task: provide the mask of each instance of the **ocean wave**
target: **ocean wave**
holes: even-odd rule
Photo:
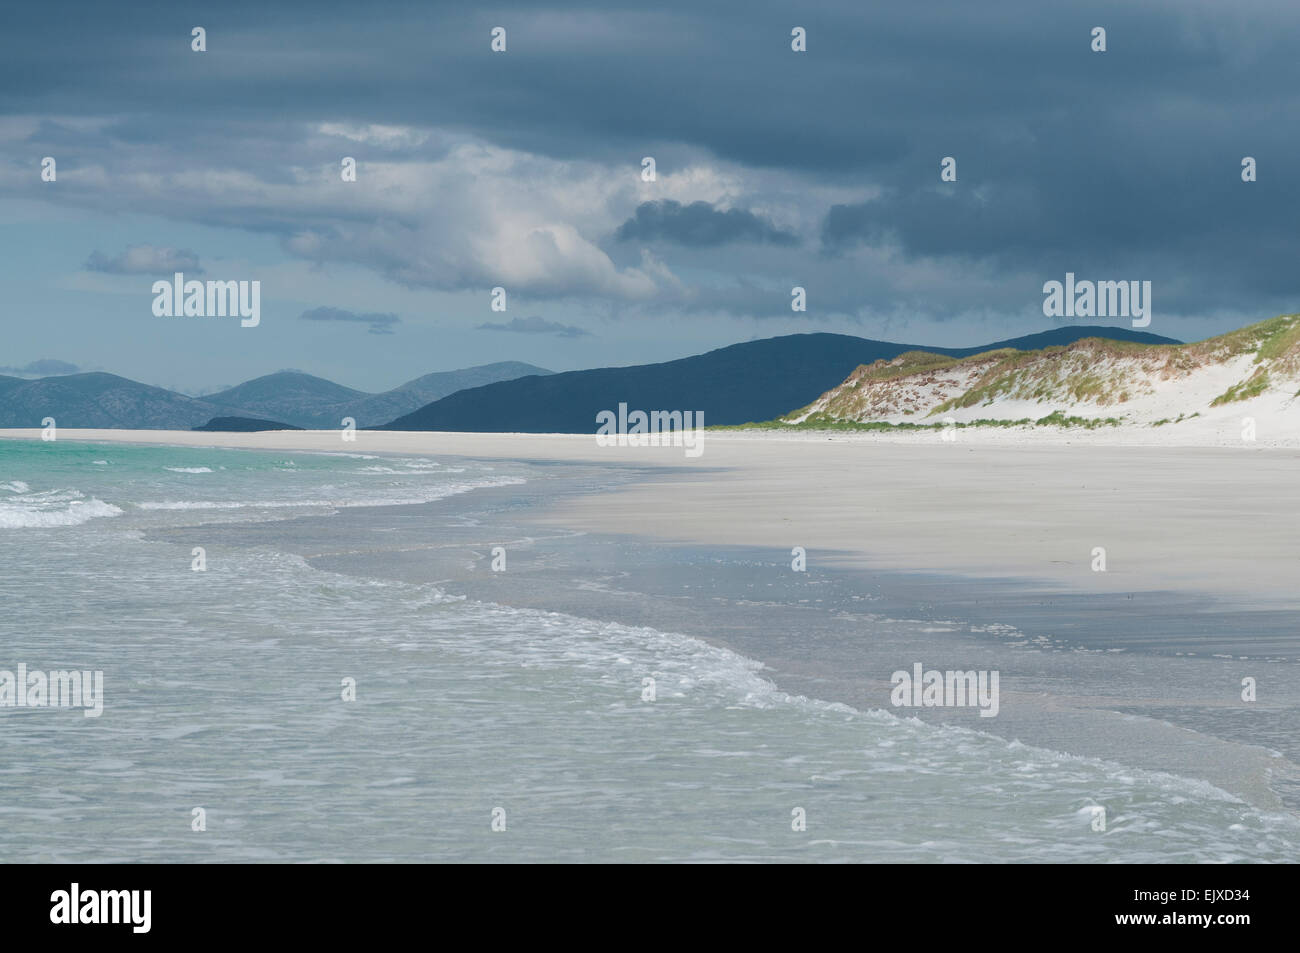
[[[197,474],[204,473],[213,473],[212,469],[208,467],[163,467],[170,472],[181,473]]]
[[[416,505],[430,502],[477,489],[520,484],[527,482],[520,478],[500,478],[476,482],[444,484],[439,486],[414,488],[394,494],[373,496],[346,492],[336,497],[289,500],[282,499],[227,501],[180,500],[176,501],[149,501],[138,503],[141,510],[211,510],[305,508],[331,509],[357,507]]]
[[[15,480],[4,483],[0,483],[0,490],[4,490],[15,493],[28,493],[31,487],[23,481]]]
[[[300,502],[285,503],[265,502],[213,501],[148,501],[137,504],[138,508],[144,510],[196,510],[219,509],[237,509],[263,507],[288,506],[302,506],[311,504]]]
[[[28,499],[22,502],[6,501],[0,503],[0,529],[56,527],[78,525],[96,518],[118,516],[124,511],[119,507],[93,497],[88,500],[66,500],[53,502]]]
[[[1172,857],[1187,862],[1283,859],[1300,843],[1300,826],[1290,814],[1256,808],[1207,781],[1011,741],[972,727],[932,724],[880,708],[854,706],[788,693],[771,681],[760,662],[686,634],[463,598],[451,613],[448,594],[436,586],[365,579],[314,569],[303,574],[301,556],[277,573],[274,557],[258,552],[259,566],[247,568],[242,577],[275,578],[274,603],[286,617],[313,617],[325,595],[331,619],[349,619],[336,633],[341,640],[372,639],[401,651],[435,652],[441,663],[529,685],[560,683],[583,696],[588,710],[620,713],[598,727],[602,745],[619,745],[618,720],[637,720],[660,705],[672,705],[684,741],[683,762],[743,774],[745,758],[763,759],[770,748],[799,753],[779,764],[796,766],[789,778],[806,781],[806,772],[838,788],[835,800],[854,802],[898,831],[894,840],[874,846],[892,858],[938,860],[960,857],[1026,860],[1151,862]],[[1106,808],[1110,834],[1104,837],[1090,828],[1096,807]],[[640,698],[647,677],[654,679],[657,704],[649,705]],[[936,816],[966,817],[971,823],[935,827]],[[767,782],[771,765],[751,775],[756,790]],[[1008,800],[1019,806],[1013,817],[1003,811]]]

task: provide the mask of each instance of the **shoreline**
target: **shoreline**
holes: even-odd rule
[[[1300,609],[1300,512],[1285,506],[1300,470],[1300,451],[1279,448],[1147,447],[1094,444],[944,444],[935,437],[790,439],[708,434],[703,455],[692,459],[674,447],[596,447],[591,435],[360,432],[355,442],[343,442],[336,430],[217,435],[191,432],[66,430],[59,439],[91,442],[357,454],[453,455],[472,459],[645,467],[650,475],[633,486],[561,504],[538,515],[542,524],[598,532],[611,529],[671,542],[770,548],[782,554],[803,546],[811,566],[821,559],[844,568],[930,572],[988,579],[1012,578],[1058,590],[1109,595],[1167,591],[1204,594],[1249,608]],[[39,431],[0,431],[0,438],[37,439]],[[1105,571],[1096,570],[1099,548],[1104,550]]]
[[[1187,580],[1188,569],[1212,567],[1221,553],[1189,546],[1173,568],[1184,574],[1183,585],[1105,588],[1075,585],[1076,564],[1052,564],[1041,575],[957,571],[1000,525],[1046,519],[1080,473],[1063,467],[1076,448],[952,448],[808,443],[793,455],[789,443],[747,439],[715,441],[700,459],[684,458],[679,448],[595,448],[590,437],[395,434],[340,450],[334,433],[228,435],[250,450],[416,456],[519,463],[528,480],[420,503],[341,506],[333,512],[249,522],[205,519],[146,530],[145,540],[177,546],[180,564],[199,533],[205,546],[290,553],[317,569],[354,579],[411,583],[483,605],[565,614],[565,627],[595,622],[689,636],[761,665],[761,677],[782,693],[945,727],[969,728],[1001,743],[1016,742],[1065,758],[1097,759],[1125,772],[1138,770],[1207,783],[1260,810],[1300,817],[1300,750],[1291,727],[1300,704],[1292,667],[1300,657],[1300,615],[1275,598],[1238,597],[1236,608]],[[930,669],[998,671],[1002,677],[1000,714],[987,720],[972,708],[891,709],[889,673],[918,663]],[[1114,448],[1099,462],[1093,449],[1077,457],[1095,468],[1137,465],[1136,475],[1170,476],[1205,499],[1236,474],[1232,455]],[[850,543],[840,549],[809,546],[807,572],[793,572],[789,547],[772,543],[776,533],[788,533],[795,515],[813,539]],[[99,444],[218,446],[206,433],[176,442],[166,434],[117,434]],[[947,545],[926,552],[921,568],[906,564],[909,526]],[[1269,454],[1257,480],[1284,479],[1292,454]],[[1246,706],[1238,697],[1241,675],[1259,678],[1262,701]],[[490,552],[499,543],[510,549],[509,573],[489,572]],[[965,496],[934,492],[945,483],[970,485]],[[983,519],[980,536],[950,526]],[[1146,480],[1143,501],[1163,484]],[[1006,484],[1006,472],[1018,472],[1024,483]],[[816,492],[793,492],[812,480]],[[1236,542],[1251,540],[1247,524]]]
[[[314,568],[355,578],[434,586],[458,599],[687,635],[762,664],[762,675],[783,693],[977,731],[1040,749],[1208,782],[1263,810],[1300,809],[1300,752],[1281,728],[1298,699],[1275,686],[1253,714],[1234,694],[1243,669],[1272,686],[1288,683],[1300,650],[1294,642],[1298,614],[1230,613],[1226,631],[1214,601],[1187,593],[1155,592],[1137,598],[1055,593],[1012,579],[984,579],[826,564],[795,574],[781,550],[709,543],[679,543],[636,534],[566,526],[554,514],[612,495],[627,494],[667,473],[660,469],[615,469],[565,464],[544,467],[523,485],[489,488],[424,504],[347,507],[332,514],[151,532],[147,538],[184,546],[199,530],[210,545],[277,549],[299,556]],[[1002,672],[1002,714],[987,721],[970,709],[891,709],[889,673],[917,662],[937,668]],[[497,543],[509,550],[508,573],[489,571],[490,553]]]

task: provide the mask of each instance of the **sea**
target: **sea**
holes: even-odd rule
[[[102,714],[73,707],[0,706],[0,859],[10,862],[1278,862],[1300,857],[1300,824],[1294,809],[1249,800],[1205,779],[1136,765],[1117,748],[1103,758],[995,734],[978,716],[935,723],[886,704],[882,694],[830,698],[786,690],[769,666],[725,636],[729,601],[685,591],[691,626],[630,624],[609,583],[637,542],[625,540],[584,561],[581,533],[528,531],[524,516],[550,488],[597,492],[639,478],[634,470],[414,455],[280,452],[59,441],[0,440],[0,670],[103,672]],[[874,611],[864,595],[854,623],[893,639],[945,638],[930,620]],[[562,576],[589,597],[548,610],[539,572]],[[729,578],[751,580],[762,569],[737,561]]]

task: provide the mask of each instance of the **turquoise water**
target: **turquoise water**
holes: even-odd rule
[[[685,635],[455,598],[433,585],[372,581],[321,571],[275,546],[224,547],[214,527],[364,506],[401,506],[472,493],[478,487],[524,485],[538,474],[526,463],[487,465],[451,459],[0,441],[0,668],[103,670],[105,709],[98,719],[68,709],[0,708],[0,856],[9,861],[738,860],[845,861],[1282,861],[1296,858],[1300,832],[1292,816],[1258,811],[1207,784],[1018,745],[982,733],[784,695],[748,659]],[[1106,806],[1107,831],[1092,830],[1092,806]],[[196,545],[206,550],[206,572],[191,570]],[[344,678],[356,680],[356,701],[342,700]],[[206,831],[191,830],[194,808],[206,812]],[[807,814],[806,831],[791,829],[796,808]],[[646,678],[654,679],[656,699],[641,698]],[[150,539],[161,528],[185,544]]]

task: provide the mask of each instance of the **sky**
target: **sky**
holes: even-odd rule
[[[0,36],[0,280],[5,291],[0,374],[101,370],[197,394],[290,367],[375,392],[428,372],[512,359],[559,370],[668,360],[751,339],[822,330],[922,345],[971,346],[1072,322],[1129,326],[1128,318],[1046,318],[1043,283],[1065,278],[1151,281],[1152,332],[1192,341],[1300,308],[1300,3],[962,0],[880,5],[859,0],[530,4],[169,2],[10,4]],[[152,284],[179,271],[196,280],[260,281],[261,323],[244,328],[236,317],[156,317]],[[805,288],[807,311],[791,311],[793,287]],[[1256,181],[1242,181],[1243,158],[1255,159]],[[944,158],[955,159],[956,181],[941,179]],[[43,158],[55,159],[55,181],[42,180]],[[194,27],[204,28],[206,50],[192,50]],[[505,289],[505,311],[493,311],[493,288]],[[343,158],[355,159],[355,182],[342,177]],[[505,51],[492,49],[494,28],[505,29]],[[803,28],[806,50],[792,50],[794,29]]]

